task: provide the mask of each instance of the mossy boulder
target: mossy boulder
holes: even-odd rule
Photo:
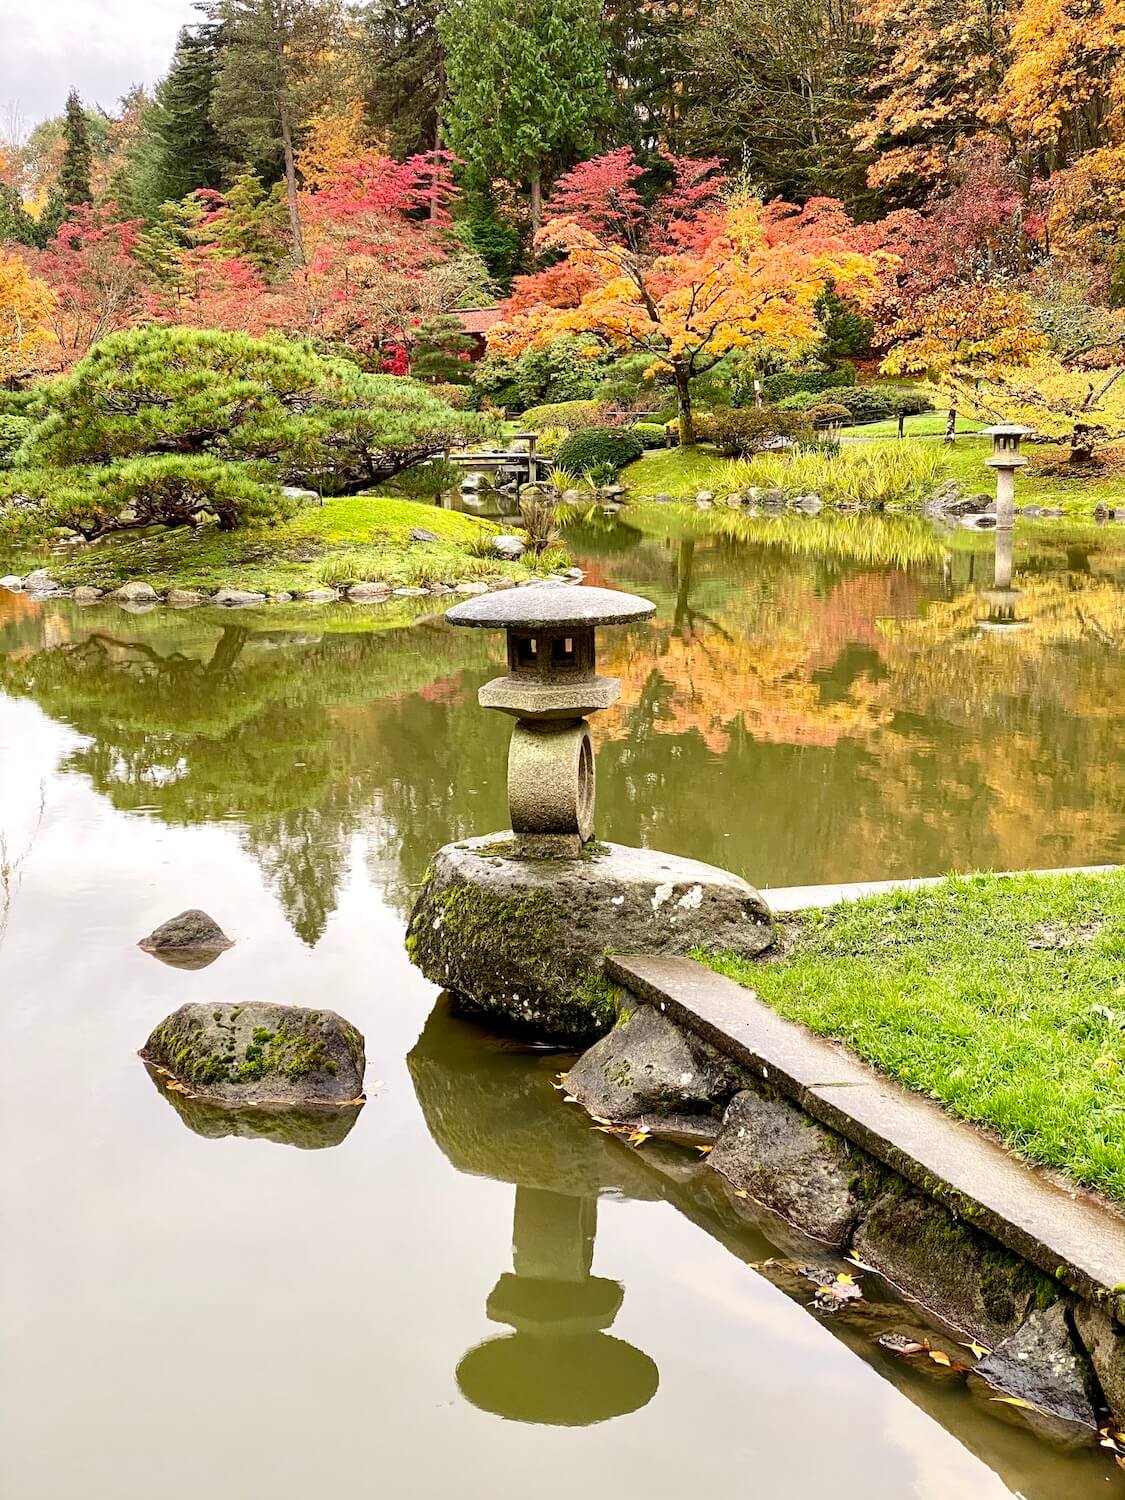
[[[591,1114],[613,1121],[632,1121],[655,1114],[661,1116],[708,1114],[725,1104],[743,1084],[742,1071],[707,1043],[681,1030],[651,1005],[643,1005],[622,1018],[614,1028],[592,1046],[566,1074],[567,1089]]]
[[[262,1003],[238,1005],[185,1004],[154,1029],[140,1053],[145,1062],[169,1074],[172,1088],[227,1106],[336,1106],[353,1103],[362,1095],[365,1063],[364,1040],[359,1031],[333,1011]]]
[[[771,917],[760,895],[745,881],[727,871],[662,852],[591,843],[578,859],[518,859],[510,833],[445,846],[434,859],[412,913],[407,940],[408,952],[427,978],[455,992],[469,1007],[544,1038],[564,1042],[586,1042],[606,1032],[617,1017],[616,990],[603,973],[606,952],[686,954],[697,948],[755,956],[772,942]]]
[[[194,969],[205,967],[221,953],[233,946],[233,942],[207,913],[198,909],[189,909],[167,920],[139,942],[138,947],[175,967]]]

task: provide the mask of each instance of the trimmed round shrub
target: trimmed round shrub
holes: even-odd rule
[[[892,405],[888,388],[871,385],[865,385],[835,391],[832,398],[846,407],[851,414],[853,421],[858,424],[881,421],[892,415]]]
[[[849,424],[852,419],[848,408],[840,403],[822,400],[808,409],[807,415],[814,425],[837,423]]]
[[[0,469],[10,468],[14,461],[16,452],[30,431],[33,425],[30,419],[22,416],[0,414]]]
[[[813,439],[812,426],[808,414],[783,410],[777,407],[764,406],[760,408],[731,409],[711,415],[714,442],[722,455],[733,457],[745,457],[767,448],[780,437],[799,443],[811,443]]]
[[[767,401],[778,403],[784,398],[802,393],[818,394],[827,390],[854,386],[856,378],[855,367],[846,363],[835,369],[783,371],[767,376],[763,379],[763,394]]]
[[[628,430],[639,439],[646,450],[665,446],[666,442],[665,428],[660,423],[646,422],[639,422],[633,424]]]
[[[929,394],[920,387],[885,387],[885,393],[890,404],[890,416],[911,416],[931,412],[935,409],[933,401]]]
[[[640,457],[645,449],[641,439],[627,428],[589,428],[573,432],[559,447],[556,459],[558,467],[572,474],[583,475],[592,471],[602,474],[611,469],[615,473]]]
[[[586,426],[597,413],[599,404],[591,400],[574,400],[540,405],[527,409],[519,419],[522,426],[531,431],[539,431],[546,427],[564,427],[572,431]]]

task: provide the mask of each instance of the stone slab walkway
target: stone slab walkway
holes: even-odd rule
[[[820,1038],[771,1011],[752,991],[688,958],[651,956],[609,956],[605,968],[613,979],[795,1100],[811,1116],[842,1135],[1047,1274],[1057,1277],[1085,1299],[1103,1297],[1125,1284],[1125,1218],[1079,1190],[1064,1187],[1043,1172],[1023,1162],[969,1124],[944,1112],[936,1103],[903,1088],[866,1066],[839,1044]]]

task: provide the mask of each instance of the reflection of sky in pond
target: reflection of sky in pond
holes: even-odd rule
[[[595,1131],[550,1086],[560,1060],[511,1049],[450,1018],[402,951],[403,916],[432,849],[445,840],[503,826],[505,721],[475,707],[475,690],[500,665],[500,640],[427,623],[382,630],[378,612],[129,614],[0,596],[0,823],[14,868],[8,929],[0,944],[0,1197],[5,1217],[5,1275],[0,1293],[0,1478],[22,1500],[192,1495],[294,1497],[359,1486],[402,1497],[569,1497],[578,1482],[617,1494],[796,1497],[1080,1500],[1106,1490],[1099,1454],[1060,1455],[952,1386],[877,1353],[867,1329],[819,1322],[748,1265],[792,1250],[773,1222],[739,1225]],[[991,539],[900,528],[717,535],[658,516],[646,533],[585,528],[577,542],[595,583],[619,583],[657,600],[654,625],[606,639],[602,662],[624,678],[625,701],[598,723],[600,834],[716,860],[771,885],[940,871],[950,866],[1084,863],[1121,857],[1122,542],[1114,529],[1016,532],[1015,578],[1030,629],[999,645],[975,629],[992,572]],[[159,1018],[188,999],[330,1003],[366,1033],[369,1102],[340,1141],[310,1150],[185,1119],[159,1099],[135,1052]],[[514,1200],[525,1189],[598,1204],[588,1275],[622,1289],[612,1325],[576,1336],[618,1339],[653,1367],[618,1394],[626,1414],[580,1427],[498,1417],[512,1371],[469,1391],[456,1374],[469,1352],[518,1336],[508,1279],[543,1283],[512,1255]],[[181,973],[136,950],[136,940],[176,910],[205,905],[238,942],[207,969]],[[535,1346],[544,1398],[565,1412],[578,1377]]]

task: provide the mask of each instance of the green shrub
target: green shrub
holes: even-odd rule
[[[640,440],[645,449],[659,448],[666,446],[666,434],[664,426],[658,423],[644,421],[635,423],[628,429],[632,433]]]
[[[730,457],[744,457],[767,448],[780,437],[800,443],[812,443],[813,432],[810,420],[804,413],[787,411],[771,406],[758,408],[730,409],[713,414],[711,420],[713,439],[720,453]]]
[[[846,424],[851,422],[851,415],[848,408],[840,403],[821,399],[807,410],[808,419],[815,425],[821,424],[838,423]]]
[[[845,364],[834,370],[808,370],[782,371],[765,377],[762,382],[763,394],[768,402],[780,402],[783,398],[803,393],[818,394],[827,390],[854,386],[856,377],[854,366]]]
[[[721,493],[735,493],[753,486],[780,489],[788,495],[817,494],[828,505],[848,503],[877,509],[889,503],[917,503],[931,495],[944,474],[945,460],[941,445],[897,440],[885,444],[869,443],[843,447],[833,444],[804,452],[764,453],[728,464],[716,474],[713,487]]]
[[[881,387],[890,405],[890,416],[911,416],[931,412],[935,409],[933,401],[929,393],[920,387],[905,386],[901,387]]]
[[[32,429],[33,424],[29,418],[17,415],[5,415],[0,412],[0,470],[10,468],[14,461],[16,451],[24,441]]]
[[[574,431],[560,446],[557,456],[558,467],[577,474],[617,472],[641,456],[644,450],[643,441],[628,429],[605,427]]]
[[[251,520],[278,520],[294,509],[275,482],[264,481],[252,466],[225,462],[211,457],[166,455],[126,460],[113,465],[64,469],[18,469],[0,477],[0,535],[23,541],[41,540],[62,529],[76,532],[89,539],[114,531],[154,525],[177,526],[214,518],[225,531]]]
[[[569,429],[563,426],[554,426],[539,429],[536,451],[539,456],[553,459],[557,456],[558,450],[562,443],[569,435]]]
[[[864,385],[834,392],[834,398],[847,408],[856,424],[885,420],[892,414],[892,407],[888,388],[872,385]]]
[[[525,411],[519,419],[522,426],[530,431],[539,431],[547,427],[564,427],[572,431],[587,424],[598,412],[598,403],[592,400],[572,400],[534,406]]]
[[[696,442],[713,441],[713,414],[708,411],[693,411],[693,428]],[[674,415],[662,423],[662,429],[670,446],[678,446],[680,438],[680,424],[678,415]]]
[[[266,461],[277,478],[328,492],[353,492],[375,485],[465,438],[493,434],[496,424],[475,413],[458,413],[422,385],[400,377],[366,374],[347,361],[319,357],[309,345],[280,339],[255,339],[243,334],[156,326],[119,332],[100,341],[68,375],[38,387],[31,414],[40,420],[27,445],[27,462],[51,466],[102,463],[153,453],[206,454],[221,459]]]
[[[0,415],[22,416],[27,414],[29,409],[33,404],[37,395],[37,387],[30,387],[18,390],[9,390],[0,388]]]

